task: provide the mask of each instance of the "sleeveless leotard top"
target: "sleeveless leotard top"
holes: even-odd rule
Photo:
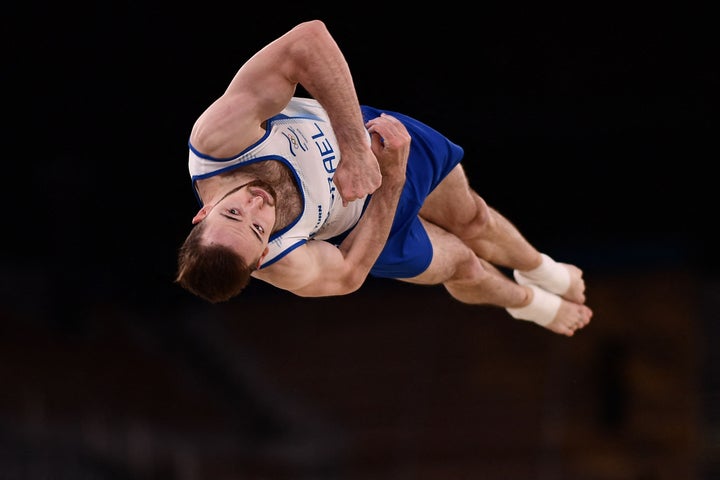
[[[302,213],[287,226],[270,236],[269,251],[261,267],[265,267],[277,261],[299,246],[311,239],[327,240],[342,234],[353,228],[361,216],[365,198],[351,202],[345,208],[333,181],[334,173],[340,160],[339,148],[327,114],[317,101],[313,99],[294,97],[288,105],[280,114],[268,119],[265,134],[259,141],[234,157],[226,158],[217,158],[202,154],[189,143],[189,169],[194,191],[198,200],[202,204],[197,189],[196,182],[252,163],[273,160],[282,162],[291,171],[300,190],[302,201]]]

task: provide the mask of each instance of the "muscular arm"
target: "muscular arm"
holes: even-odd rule
[[[367,123],[372,136],[372,150],[377,155],[383,176],[382,185],[373,195],[365,212],[354,229],[338,247],[324,241],[312,240],[269,267],[255,272],[256,277],[301,296],[330,296],[350,293],[360,288],[381,252],[387,240],[404,183],[407,158],[409,154],[410,137],[404,126],[394,117],[384,115]]]
[[[295,92],[297,84],[301,84],[327,111],[341,150],[341,160],[335,174],[335,183],[344,202],[355,200],[375,191],[381,183],[381,173],[376,159],[369,147],[357,96],[349,67],[344,56],[322,21],[312,20],[298,25],[257,52],[239,69],[223,95],[212,104],[199,118],[193,128],[191,138],[193,145],[205,154],[221,157],[233,156],[263,136],[262,123],[268,118],[278,113],[288,104]]]

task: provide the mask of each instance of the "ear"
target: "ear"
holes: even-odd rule
[[[269,252],[269,247],[265,247],[264,251],[263,252],[258,260],[256,267],[258,270],[263,260],[266,257]]]
[[[198,223],[204,219],[208,214],[212,208],[211,206],[205,205],[198,212],[193,218],[192,220],[192,224],[194,225]]]

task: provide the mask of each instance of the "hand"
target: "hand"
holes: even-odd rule
[[[348,156],[348,151],[343,151],[343,158],[339,163],[334,175],[333,180],[343,201],[343,205],[347,206],[348,202],[354,201],[374,192],[380,186],[382,179],[381,171],[376,158],[370,150],[366,150],[362,155],[355,155],[351,162],[344,159]]]
[[[406,128],[397,118],[384,113],[377,117],[372,119],[365,124],[372,137],[371,148],[376,157],[382,173],[383,183],[389,180],[404,182],[406,173],[407,161],[410,150],[411,137]]]

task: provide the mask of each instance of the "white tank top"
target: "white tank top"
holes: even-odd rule
[[[271,236],[268,253],[261,267],[270,265],[310,239],[326,240],[341,234],[352,228],[360,218],[365,199],[356,200],[343,207],[341,199],[333,181],[334,173],[340,160],[340,154],[336,139],[325,111],[315,99],[294,97],[285,109],[278,115],[268,120],[264,137],[236,156],[229,158],[216,158],[200,153],[189,143],[189,171],[195,190],[196,181],[231,171],[241,166],[261,161],[276,160],[285,164],[293,174],[300,189],[303,204],[301,214],[289,225]]]

